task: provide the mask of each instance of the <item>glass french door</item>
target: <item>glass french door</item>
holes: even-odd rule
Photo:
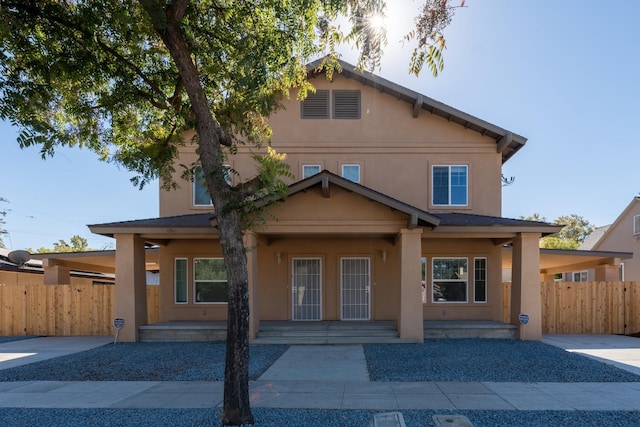
[[[370,320],[370,258],[366,257],[345,257],[340,259],[341,304],[341,320]]]
[[[298,321],[317,321],[322,320],[322,271],[321,258],[292,258],[292,319]]]

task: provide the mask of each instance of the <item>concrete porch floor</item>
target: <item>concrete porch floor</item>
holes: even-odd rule
[[[261,321],[257,338],[252,343],[257,344],[343,344],[382,343],[399,343],[416,342],[399,339],[396,321]],[[165,341],[197,341],[224,340],[226,336],[226,321],[172,321],[146,325],[139,327],[140,341],[144,342]],[[517,326],[495,321],[481,320],[428,320],[423,322],[425,338],[498,338],[511,339],[516,337]]]

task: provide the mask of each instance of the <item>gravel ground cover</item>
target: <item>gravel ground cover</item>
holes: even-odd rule
[[[37,336],[0,336],[0,344],[3,343],[14,341],[24,340],[26,339],[37,338]]]
[[[110,344],[86,351],[0,371],[0,381],[113,381],[220,381],[224,379],[225,343],[199,342],[169,342],[167,343],[130,343]],[[281,345],[250,347],[249,379],[256,379],[286,351],[289,346]]]
[[[363,345],[371,381],[478,381],[501,382],[640,382],[640,376],[628,372],[575,353],[567,352],[559,348],[536,341],[502,340],[497,339],[447,339],[443,340],[425,340],[424,344],[392,345]]]
[[[143,427],[182,426],[220,426],[219,417],[220,409],[28,409],[0,408],[0,425],[13,426],[39,426],[74,427],[91,425],[96,427],[135,426]],[[432,419],[433,415],[455,414],[466,416],[475,427],[515,427],[519,426],[536,427],[561,426],[566,427],[598,427],[612,425],[618,427],[637,427],[640,423],[640,412],[579,411],[441,411],[411,410],[402,412],[407,427],[417,427],[434,426]],[[364,410],[342,411],[254,408],[255,427],[358,427],[369,426],[372,413]]]

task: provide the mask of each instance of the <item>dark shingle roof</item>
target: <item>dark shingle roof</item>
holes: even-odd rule
[[[513,226],[540,227],[559,226],[556,224],[552,224],[544,222],[532,221],[499,217],[462,213],[456,213],[449,212],[445,213],[435,213],[434,215],[441,219],[440,224],[442,226]]]
[[[513,231],[525,230],[532,232],[538,231],[545,235],[557,232],[562,228],[558,225],[541,222],[464,213],[446,212],[431,213],[420,209],[357,183],[348,180],[326,170],[289,186],[289,197],[315,186],[324,186],[329,192],[329,186],[334,185],[362,196],[409,215],[412,219],[413,226],[425,226],[433,228],[474,227],[492,227],[509,228]],[[110,235],[109,230],[128,228],[166,229],[191,228],[211,228],[215,223],[215,212],[192,214],[176,216],[89,225],[91,230],[100,234]]]
[[[193,214],[156,218],[132,220],[108,223],[96,224],[88,225],[88,227],[107,227],[128,228],[126,227],[137,228],[139,227],[144,228],[152,227],[150,228],[160,227],[164,228],[179,227],[183,228],[200,227],[209,227],[212,225],[211,220],[215,218],[215,213],[212,212]]]

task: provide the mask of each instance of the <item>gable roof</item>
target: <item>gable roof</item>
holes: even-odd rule
[[[640,196],[635,196],[631,201],[619,215],[614,221],[613,223],[609,225],[604,233],[600,237],[593,245],[592,249],[596,249],[607,240],[607,236],[621,223],[632,210],[636,204],[640,203]]]
[[[503,164],[526,144],[527,138],[480,119],[408,88],[402,86],[369,72],[365,72],[342,60],[337,60],[342,69],[341,76],[358,81],[362,84],[388,94],[413,105],[413,113],[415,118],[423,110],[481,134],[496,140],[496,151],[502,154],[502,162]],[[308,77],[314,77],[324,73],[320,67],[323,63],[324,59],[319,59],[307,65]]]
[[[579,245],[578,250],[590,250],[594,248],[610,228],[611,224],[604,226],[595,228],[593,232],[587,236],[587,238]]]
[[[406,214],[410,216],[412,226],[425,225],[431,227],[435,227],[439,225],[440,221],[438,217],[434,215],[391,197],[377,191],[341,177],[326,170],[324,170],[319,173],[290,185],[287,198],[321,184],[323,195],[328,198],[330,191],[330,185],[335,185],[348,191],[352,192]]]

